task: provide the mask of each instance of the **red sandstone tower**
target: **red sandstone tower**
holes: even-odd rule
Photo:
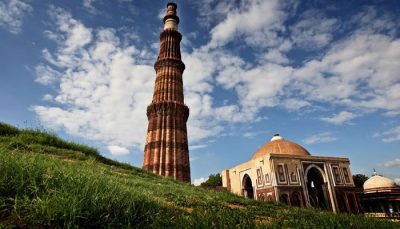
[[[160,52],[157,60],[154,66],[156,73],[156,79],[152,102],[147,109],[147,116],[149,121],[145,148],[144,153],[143,169],[151,171],[162,176],[172,177],[176,180],[186,182],[190,182],[190,172],[189,155],[186,123],[189,116],[189,109],[184,103],[182,74],[185,68],[185,64],[181,61],[180,44],[182,36],[178,31],[179,18],[176,13],[177,5],[174,3],[167,3],[167,12],[163,19],[164,25],[164,29],[160,35]]]

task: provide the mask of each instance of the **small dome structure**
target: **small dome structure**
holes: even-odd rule
[[[263,146],[259,148],[253,156],[252,159],[255,159],[263,156],[269,154],[281,154],[296,155],[309,156],[310,154],[306,149],[299,145],[293,142],[285,140],[285,139],[278,134],[275,134],[268,143]]]
[[[374,172],[373,176],[364,182],[363,186],[364,190],[374,189],[391,188],[395,188],[397,187],[395,182],[392,180],[386,177],[379,175],[375,172]]]

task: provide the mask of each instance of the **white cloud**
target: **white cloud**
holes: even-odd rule
[[[183,76],[184,82],[185,102],[190,108],[190,115],[188,123],[188,133],[189,141],[197,141],[206,138],[219,135],[224,129],[222,122],[228,121],[231,122],[241,122],[253,119],[255,114],[247,111],[241,110],[237,104],[227,104],[220,106],[214,106],[214,98],[210,95],[213,91],[215,82],[213,77],[216,73],[226,66],[231,66],[243,62],[240,58],[233,57],[227,53],[220,51],[213,51],[202,48],[194,50],[191,54],[183,53],[183,59],[187,68],[186,69]]]
[[[396,184],[400,186],[400,176],[399,178],[395,178],[394,180]]]
[[[243,137],[248,138],[250,139],[260,135],[264,135],[263,136],[270,131],[250,131],[248,132],[244,132],[242,135]]]
[[[390,161],[383,162],[382,165],[385,167],[400,167],[400,158],[396,158]]]
[[[51,67],[46,65],[40,64],[39,65],[35,67],[36,74],[36,78],[35,81],[40,83],[41,84],[45,85],[49,85],[53,84],[58,81],[61,76],[59,72],[55,70]]]
[[[207,28],[217,21],[220,21],[224,19],[228,13],[234,10],[235,6],[234,1],[228,0],[203,0],[199,1],[191,1],[198,10],[198,12],[200,16],[197,20],[200,25]]]
[[[307,107],[311,105],[311,103],[307,102],[308,101],[293,98],[289,98],[291,99],[284,100],[282,104],[283,106],[289,110],[298,110]]]
[[[164,16],[166,15],[165,8],[161,8],[159,11],[158,16],[159,19],[163,20]]]
[[[277,49],[269,49],[264,58],[267,62],[249,68],[247,63],[240,58],[229,54],[223,56],[226,61],[217,61],[213,58],[208,58],[214,55],[207,53],[208,59],[214,60],[220,67],[216,67],[216,80],[226,90],[234,89],[239,97],[239,106],[231,105],[230,109],[243,112],[249,121],[263,107],[283,106],[288,109],[300,109],[307,106],[312,106],[311,101],[339,103],[352,107],[361,104],[351,100],[355,95],[365,100],[371,97],[360,97],[368,95],[355,90],[365,83],[350,78],[355,72],[347,72],[339,76],[326,77],[321,73],[332,71],[331,64],[325,63],[333,60],[335,64],[349,60],[340,58],[339,62],[332,57],[335,50],[350,50],[354,45],[351,41],[347,48],[332,48],[321,63],[315,60],[307,62],[303,67],[295,68],[280,65],[288,62],[287,58],[283,53],[291,49],[290,42],[279,41],[276,47],[282,47],[285,42],[285,48]],[[225,52],[222,45],[228,42],[236,36],[247,37],[247,30],[252,32],[261,30],[256,26],[245,27],[244,31],[236,32],[235,25],[249,14],[256,15],[258,11],[257,6],[261,8],[262,3],[254,0],[248,7],[241,8],[231,13],[227,13],[226,19],[219,23],[212,31],[213,36],[210,42],[206,47],[219,47],[219,52]],[[308,39],[316,39],[315,33],[329,33],[330,29],[316,27],[318,23],[306,21],[310,18],[304,17],[298,26],[310,33]],[[340,123],[355,118],[348,113],[339,113],[339,117],[325,118],[327,122]],[[319,15],[319,19],[325,27],[334,28],[338,22],[334,19],[328,19]],[[272,9],[280,9],[284,8],[275,1],[262,6]],[[330,34],[326,34],[327,39],[317,41],[320,47],[328,45],[332,38]],[[278,16],[271,20],[281,25],[286,15]],[[267,21],[259,23],[266,26],[273,25]],[[366,44],[368,48],[373,45],[373,40]],[[224,36],[218,37],[220,28]],[[293,98],[282,99],[289,95]],[[392,92],[391,96],[396,96],[396,92]],[[361,53],[369,53],[362,49]],[[292,92],[299,92],[298,96]],[[258,35],[252,35],[252,39]],[[243,121],[247,119],[237,118]],[[361,78],[366,77],[362,74]],[[256,43],[247,43],[251,45]]]
[[[72,18],[70,14],[60,8],[53,8],[51,14],[57,25],[57,33],[62,34],[63,39],[57,41],[58,47],[56,51],[51,53],[51,64],[57,66],[57,70],[61,76],[57,82],[59,89],[54,98],[55,104],[50,106],[34,106],[33,108],[42,123],[48,127],[64,129],[69,134],[100,142],[106,145],[114,145],[127,148],[133,146],[137,148],[143,148],[147,123],[145,107],[151,102],[151,93],[154,82],[154,71],[152,66],[137,64],[138,60],[134,57],[140,56],[140,50],[133,46],[124,46],[115,35],[114,30],[105,28],[94,30],[85,26],[80,22]],[[45,52],[50,55],[49,51]]]
[[[299,21],[294,24],[291,28],[291,37],[294,42],[298,47],[306,49],[316,49],[324,47],[330,43],[333,38],[333,33],[337,24],[337,20],[333,18],[327,18],[323,15],[317,10],[309,10],[304,12],[301,16]]]
[[[316,58],[311,58],[302,65],[295,67],[288,66],[285,53],[292,48],[291,44],[281,37],[275,47],[266,51],[259,64],[248,62],[234,55],[225,55],[225,59],[230,61],[218,62],[221,67],[217,69],[216,82],[227,90],[234,89],[239,99],[239,111],[249,114],[245,117],[256,116],[257,112],[264,107],[272,107],[281,106],[288,109],[300,109],[307,106],[312,106],[316,103],[326,103],[334,105],[340,105],[352,110],[367,111],[382,110],[393,116],[400,108],[400,84],[398,80],[399,65],[394,60],[400,59],[400,39],[393,38],[390,34],[381,34],[378,30],[364,28],[369,26],[361,22],[360,28],[341,40],[331,44],[331,36],[323,41],[316,41],[320,47],[331,45],[325,54]],[[347,111],[343,111],[335,116],[321,119],[329,123],[340,124],[351,120],[359,115]],[[329,30],[320,31],[321,28],[314,28],[314,23],[307,21],[302,23],[306,33],[329,32]],[[330,29],[338,26],[338,21],[320,16],[323,25],[328,25]],[[234,21],[235,17],[228,15],[226,19],[216,26],[213,32],[219,27],[223,28],[224,22],[229,27],[229,20]],[[237,33],[227,31],[227,34],[245,39],[248,34],[244,32]],[[239,11],[233,14],[240,18],[245,17],[247,10]],[[374,19],[382,22],[387,20],[388,26],[392,24],[386,16],[378,19],[376,14]],[[222,45],[218,50],[227,53]],[[275,22],[281,22],[286,17],[282,17]],[[309,34],[308,40],[316,37]],[[228,42],[229,38],[221,39],[221,41]],[[216,38],[211,40],[210,45],[214,42]],[[253,30],[260,30],[255,26]],[[312,28],[304,27],[306,24]],[[259,50],[262,45],[258,45]],[[277,8],[285,8],[281,6]]]
[[[51,94],[45,94],[42,98],[43,101],[53,101],[54,98],[53,97]]]
[[[193,145],[189,146],[190,151],[193,150],[195,150],[205,148],[209,146],[205,144],[201,144],[199,145]]]
[[[376,137],[382,137],[382,141],[385,142],[389,143],[392,142],[400,141],[400,126],[397,126],[393,128],[384,132],[380,133],[377,133],[373,136]]]
[[[323,143],[332,142],[338,140],[333,135],[331,132],[323,132],[325,133],[321,133],[310,136],[304,139],[303,140],[304,143],[308,144],[312,144]]]
[[[148,52],[152,48],[144,47],[140,50],[135,46],[124,44],[116,35],[115,30],[104,28],[96,29],[87,27],[79,21],[73,18],[71,14],[59,8],[52,7],[50,14],[57,26],[54,32],[50,31],[46,33],[49,38],[57,43],[57,49],[53,52],[43,49],[43,56],[48,63],[37,65],[37,81],[46,84],[57,84],[59,89],[54,97],[54,104],[45,106],[34,106],[33,110],[37,113],[41,122],[48,127],[65,130],[69,134],[100,142],[105,145],[115,145],[127,148],[143,149],[147,127],[146,108],[150,103],[155,79],[155,73],[152,65],[153,61],[149,63],[148,59],[156,60],[156,53]],[[184,74],[185,102],[190,108],[190,115],[188,123],[188,137],[191,144],[206,138],[219,135],[224,129],[220,122],[229,120],[240,121],[243,117],[236,106],[228,105],[217,107],[213,106],[213,98],[208,94],[213,91],[212,80],[212,75],[218,67],[222,53],[216,52],[210,54],[212,58],[208,59],[209,55],[203,50],[195,50],[192,54],[183,53],[185,63],[187,67]]]
[[[91,14],[95,14],[97,13],[97,9],[93,6],[93,3],[97,0],[83,0],[83,4],[84,8],[88,10],[88,12],[93,13]]]
[[[353,113],[346,111],[341,111],[340,113],[336,114],[331,117],[327,117],[321,118],[321,120],[335,125],[341,125],[348,122],[357,117],[357,115]]]
[[[368,31],[383,33],[387,33],[391,35],[395,35],[398,29],[398,25],[400,21],[398,17],[387,12],[383,13],[378,11],[374,6],[369,6],[365,8],[351,19],[352,24],[361,25],[363,30]]]
[[[263,58],[267,61],[277,64],[285,64],[289,63],[289,59],[283,54],[281,50],[273,48],[272,49],[268,49],[270,50],[265,54],[264,54]]]
[[[288,15],[281,10],[285,8],[285,2],[269,1],[270,2],[251,1],[229,12],[218,12],[222,15],[225,13],[225,18],[212,29],[210,42],[201,49],[201,59],[195,58],[199,62],[207,60],[212,62],[207,66],[197,63],[198,69],[206,69],[207,80],[202,76],[192,78],[199,80],[193,84],[213,90],[213,78],[224,90],[237,92],[238,101],[221,108],[208,107],[208,112],[219,109],[221,119],[233,121],[253,121],[262,108],[279,106],[291,110],[297,110],[312,106],[316,103],[329,103],[335,105],[339,104],[348,109],[363,111],[377,110],[381,109],[392,114],[400,108],[400,86],[397,75],[399,68],[393,59],[400,59],[400,40],[371,29],[365,29],[367,23],[361,23],[360,27],[348,36],[332,44],[332,37],[331,30],[337,28],[340,21],[325,16],[316,11],[309,11],[302,16],[292,30],[291,36],[302,33],[295,42],[299,48],[306,48],[303,43],[312,43],[315,48],[328,47],[326,53],[316,58],[311,58],[302,65],[295,67],[289,66],[289,61],[285,53],[293,48],[293,43],[276,31],[285,30],[284,22]],[[224,45],[237,37],[248,45],[257,47],[262,52],[262,47],[271,47],[263,54],[257,54],[260,58],[258,64],[248,62],[237,55],[231,54]],[[338,125],[350,121],[359,115],[347,111],[343,111],[331,117],[325,117],[320,120]],[[264,9],[264,13],[272,9],[271,18],[258,17],[260,9]],[[258,18],[253,25],[245,26],[247,21],[249,15]],[[262,37],[263,44],[256,43],[260,33],[267,31]],[[375,14],[374,19],[382,21],[392,19],[387,17],[378,18]],[[268,40],[278,41],[273,44],[265,44]],[[209,98],[211,104],[214,98]],[[312,19],[311,15],[318,15]],[[235,118],[230,117],[233,113]]]
[[[194,179],[193,185],[194,184],[196,186],[198,186],[202,183],[206,181],[207,179],[203,177],[199,177],[201,178]]]
[[[8,0],[4,1],[0,1],[0,27],[2,27],[6,29],[10,32],[16,34],[20,33],[23,22],[25,16],[30,13],[33,9],[25,0]]]
[[[393,111],[389,111],[384,113],[384,115],[390,117],[394,117],[400,115],[400,110],[397,110]]]
[[[92,33],[91,29],[86,27],[80,22],[72,18],[72,16],[61,9],[55,7],[51,7],[50,12],[49,10],[50,15],[55,21],[58,27],[58,32],[66,34],[66,38],[59,41],[59,45],[63,46],[61,50],[64,54],[71,54],[77,51],[82,51],[82,48],[89,44],[92,40]],[[64,63],[65,65],[67,61],[74,61],[67,58]],[[83,55],[88,53],[80,52]],[[68,57],[64,55],[63,58]],[[107,38],[116,39],[109,37]],[[63,61],[62,59],[58,61]]]
[[[124,147],[116,146],[109,146],[107,147],[111,154],[118,156],[121,155],[126,155],[130,153],[128,149]]]
[[[274,64],[266,64],[250,69],[245,69],[240,65],[228,65],[221,71],[217,77],[217,82],[221,84],[226,89],[235,89],[239,98],[239,102],[244,112],[248,112],[249,116],[255,116],[258,110],[264,107],[273,107],[278,105],[280,98],[284,93],[284,88],[290,81],[293,69],[290,67],[286,67]]]
[[[193,93],[191,92],[196,93],[211,92],[213,88],[212,83],[212,77],[217,67],[218,62],[216,61],[218,57],[216,53],[209,53],[204,50],[195,50],[191,53],[182,53],[182,58],[184,61],[186,68],[183,76],[184,80],[184,88],[185,92]],[[191,77],[184,77],[189,76]]]
[[[298,90],[309,100],[339,104],[353,108],[370,109],[398,110],[400,107],[400,84],[398,81],[398,76],[399,66],[392,60],[400,58],[400,39],[394,39],[386,35],[378,34],[372,34],[361,32],[355,32],[352,36],[332,46],[325,56],[320,59],[314,59],[309,61],[303,66],[295,71],[294,76],[293,89]]]
[[[217,136],[222,132],[224,128],[220,125],[216,125],[214,121],[209,117],[204,117],[198,116],[200,117],[193,116],[188,123],[187,130],[188,128],[188,137],[189,141],[191,144],[206,138]]]
[[[253,138],[258,134],[255,132],[245,132],[244,134],[243,132],[243,137],[248,138]]]
[[[227,14],[225,19],[211,30],[211,39],[209,46],[214,48],[220,46],[222,46],[231,41],[237,36],[243,36],[247,44],[258,46],[268,46],[266,47],[276,46],[280,41],[277,32],[282,30],[282,22],[284,21],[286,14],[278,0],[265,1],[259,0],[254,0],[241,5],[241,8],[230,10]]]
[[[321,47],[327,47],[326,52],[320,56],[308,59],[305,63],[295,67],[291,65],[286,55],[294,46],[293,42],[299,45],[302,41],[291,41],[282,34],[289,31],[285,26],[287,15],[284,1],[248,1],[235,9],[230,1],[202,0],[226,8],[216,8],[216,12],[202,14],[203,18],[214,18],[206,26],[217,23],[211,30],[209,43],[189,53],[183,51],[182,58],[187,68],[183,76],[185,95],[185,103],[190,107],[190,115],[188,123],[188,135],[190,144],[206,138],[218,136],[224,131],[224,122],[253,122],[258,120],[260,110],[267,107],[282,107],[293,111],[314,106],[316,102],[342,106],[349,110],[382,110],[386,112],[394,112],[400,110],[400,85],[398,81],[399,66],[395,60],[400,59],[400,40],[372,29],[364,29],[364,25],[341,40],[331,43],[331,37],[327,33],[323,38],[313,41]],[[52,15],[57,25],[57,31],[45,33],[59,45],[56,51],[43,50],[43,56],[49,63],[42,65],[45,70],[48,66],[62,74],[59,81],[55,80],[60,89],[54,97],[56,106],[36,106],[35,110],[42,122],[51,127],[62,128],[71,134],[102,142],[106,145],[116,145],[128,148],[132,147],[143,148],[147,123],[145,110],[151,99],[155,75],[152,65],[157,55],[151,47],[143,47],[128,45],[120,41],[114,30],[103,28],[88,28],[61,9],[54,8]],[[242,58],[238,55],[229,51],[225,45],[233,40],[244,43],[247,47],[258,47],[256,56],[260,57],[255,63]],[[236,93],[238,101],[230,101],[218,106],[213,95],[216,88],[224,90],[229,93]],[[340,125],[353,119],[358,116],[346,110],[334,116],[321,119],[327,122]],[[325,33],[330,32],[313,26],[306,16],[298,28],[305,28],[302,40],[313,39],[311,35],[317,31]],[[321,16],[328,28],[335,28],[337,21]]]

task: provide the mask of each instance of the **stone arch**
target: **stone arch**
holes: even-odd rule
[[[290,205],[289,198],[288,194],[284,193],[280,195],[279,201],[282,203],[287,204],[285,205]]]
[[[322,169],[317,166],[313,165],[310,165],[306,170],[305,174],[306,180],[306,184],[308,192],[307,194],[309,198],[309,202],[312,207],[317,208],[328,210],[329,210],[329,202],[328,187],[325,174]]]
[[[307,183],[307,175],[309,171],[309,170],[313,169],[317,169],[321,174],[325,183],[327,182],[327,178],[324,171],[318,166],[314,164],[310,164],[312,165],[309,165],[305,171],[306,177],[305,176],[306,180]]]
[[[296,191],[292,193],[291,196],[291,205],[294,206],[301,207],[302,203],[301,205],[301,200],[300,193]]]
[[[337,193],[337,201],[340,213],[341,212],[348,212],[348,210],[346,204],[346,199],[344,193]]]
[[[242,181],[243,193],[244,197],[249,198],[254,198],[254,191],[251,179],[249,175],[247,174],[245,174]]]
[[[357,201],[355,200],[355,196],[354,193],[348,193],[347,197],[349,206],[350,213],[356,214],[357,212],[358,214]]]

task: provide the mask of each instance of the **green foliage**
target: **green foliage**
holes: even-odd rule
[[[100,155],[97,150],[93,148],[89,147],[85,145],[66,141],[56,136],[55,134],[46,132],[45,131],[26,129],[28,130],[23,130],[15,137],[26,144],[38,144],[46,146],[51,146],[59,148],[81,152],[88,156],[92,156],[96,157]]]
[[[210,174],[208,180],[200,184],[200,186],[204,187],[209,188],[221,187],[222,185],[222,178],[220,174],[218,173],[216,174]]]
[[[288,207],[276,202],[261,202],[239,197],[227,192],[216,192],[160,177],[125,164],[102,158],[98,153],[88,154],[86,150],[90,148],[67,142],[42,132],[21,130],[13,135],[0,135],[0,228],[145,228],[322,228],[398,228],[399,225],[388,221],[382,221],[345,214],[336,215],[330,212],[319,212],[315,210]]]
[[[362,174],[355,174],[354,176],[353,174],[353,179],[354,183],[357,188],[363,188],[363,186],[364,182],[369,178],[366,175]]]
[[[40,153],[50,154],[58,156],[82,160],[91,157],[104,164],[118,167],[126,169],[137,169],[127,164],[118,162],[102,156],[96,149],[85,145],[67,141],[60,138],[53,133],[40,129],[19,129],[13,126],[0,122],[0,146],[6,147],[10,150],[22,150],[30,152],[33,151]]]
[[[0,136],[4,136],[15,135],[20,133],[20,130],[17,128],[8,124],[4,123],[1,123],[0,121]]]
[[[139,174],[135,171],[112,167],[99,163],[95,159],[68,161],[58,157],[50,157],[44,154],[32,153],[25,153],[18,151],[8,152],[0,149],[0,222],[3,226],[30,227],[57,227],[61,228],[80,227],[99,227],[172,228],[253,228],[257,227],[276,228],[318,228],[322,225],[327,228],[395,228],[399,225],[386,221],[382,221],[342,214],[336,215],[329,212],[320,212],[310,209],[291,208],[275,202],[260,202],[239,197],[226,192],[214,192],[145,173]]]

